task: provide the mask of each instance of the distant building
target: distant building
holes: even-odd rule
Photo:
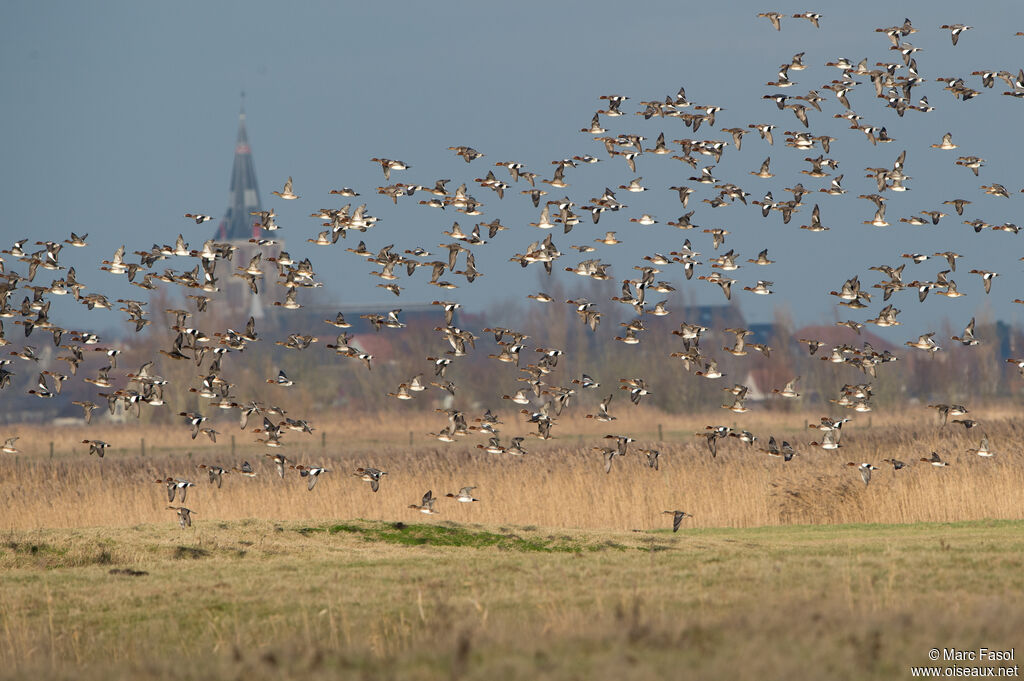
[[[214,242],[230,244],[235,250],[232,262],[219,263],[217,274],[222,297],[226,297],[230,309],[236,311],[241,318],[253,317],[258,320],[264,318],[266,308],[275,297],[276,266],[267,260],[279,256],[284,244],[280,239],[276,245],[261,246],[253,241],[263,238],[259,216],[254,214],[262,210],[254,164],[245,124],[246,116],[243,108],[239,115],[239,125],[229,195],[228,208],[213,237]],[[244,269],[256,254],[262,254],[261,265],[264,275],[257,283],[258,293],[254,294],[247,281],[234,275],[239,268]]]
[[[719,305],[707,305],[687,306],[682,312],[687,323],[700,325],[712,329],[735,328],[745,328],[745,323],[742,313],[737,305],[733,304]]]
[[[887,350],[891,352],[901,352],[900,347],[892,344],[869,330],[863,329],[854,335],[849,328],[834,325],[809,325],[796,330],[792,333],[791,343],[797,344],[800,338],[821,340],[826,348],[847,344],[860,346],[867,341],[876,351],[882,352]]]
[[[771,345],[776,339],[776,324],[770,323],[754,323],[750,324],[745,327],[752,332],[751,336],[747,339],[747,343],[758,343]]]

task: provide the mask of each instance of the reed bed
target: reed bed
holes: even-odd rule
[[[480,503],[462,504],[442,497],[435,520],[501,525],[626,530],[662,527],[671,520],[661,512],[680,508],[694,515],[684,522],[693,527],[744,527],[791,524],[942,521],[1024,518],[1024,462],[1016,445],[1024,434],[1024,420],[996,408],[975,416],[983,425],[966,432],[960,425],[944,425],[924,406],[909,413],[860,415],[843,429],[842,448],[832,453],[807,445],[820,434],[805,426],[818,420],[813,414],[761,412],[736,416],[726,412],[678,417],[641,407],[619,421],[603,424],[577,416],[559,419],[553,440],[526,439],[527,456],[491,455],[476,447],[487,439],[475,433],[446,445],[424,435],[444,425],[444,415],[391,413],[347,415],[336,423],[322,417],[313,435],[290,434],[282,448],[272,450],[252,442],[253,435],[235,429],[234,457],[224,434],[214,443],[201,436],[193,441],[182,426],[18,428],[20,455],[0,455],[0,501],[6,509],[0,528],[21,530],[94,526],[121,526],[174,521],[161,480],[169,476],[194,481],[185,505],[193,510],[196,524],[252,518],[268,520],[405,520],[426,518],[410,509],[428,489],[437,497],[472,485]],[[717,457],[712,457],[698,432],[716,423],[750,429],[762,439],[751,447],[731,437],[719,442]],[[294,463],[330,468],[311,492],[293,469],[281,480],[267,454],[281,452]],[[608,444],[603,435],[620,433],[636,438],[625,458],[615,457],[610,475],[604,472],[603,456],[591,448]],[[226,474],[221,489],[209,483],[200,463],[237,467],[244,459],[256,466],[257,478]],[[770,434],[792,442],[800,455],[787,463],[758,451]],[[351,473],[366,465],[388,471],[377,494]],[[531,430],[520,414],[502,413],[502,439]],[[113,446],[102,460],[87,454],[86,438],[106,438]],[[864,461],[880,466],[867,486],[847,463]],[[985,460],[966,451],[980,442],[983,430],[998,455]],[[640,447],[660,450],[660,470],[649,469]],[[936,450],[951,465],[939,469],[918,460]],[[901,459],[910,465],[896,472],[883,458]]]

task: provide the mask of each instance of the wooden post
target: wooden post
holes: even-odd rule
[[[54,458],[54,442],[50,440],[49,445],[49,456],[51,460]]]
[[[141,437],[140,442],[140,452],[142,457],[145,457],[145,439]]]
[[[659,441],[663,441],[663,427],[661,423],[660,422],[657,426],[658,434],[658,439]]]
[[[231,440],[231,456],[233,457],[235,456],[236,446],[235,439],[235,435],[231,435],[230,442]]]
[[[414,436],[413,431],[409,431],[409,446],[412,447],[414,443]]]

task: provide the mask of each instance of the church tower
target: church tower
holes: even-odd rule
[[[235,250],[230,266],[230,271],[218,272],[222,293],[231,309],[244,312],[244,317],[253,316],[258,320],[264,317],[264,308],[272,300],[276,269],[268,258],[276,258],[280,253],[284,243],[262,246],[254,242],[262,237],[259,217],[254,213],[262,210],[254,164],[246,128],[246,115],[243,107],[239,115],[239,125],[230,186],[228,208],[213,237],[216,242],[230,244]],[[262,252],[261,267],[265,275],[257,281],[259,292],[254,294],[245,280],[232,275],[239,268],[245,268],[253,257]]]

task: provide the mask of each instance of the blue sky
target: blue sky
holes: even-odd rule
[[[471,310],[515,300],[541,288],[533,268],[521,270],[506,259],[546,234],[527,225],[539,216],[516,184],[503,201],[471,182],[491,169],[508,182],[495,160],[516,160],[548,178],[552,160],[590,152],[603,162],[567,171],[567,195],[578,204],[641,175],[650,192],[618,195],[630,208],[554,236],[567,267],[580,260],[569,248],[615,230],[627,243],[597,252],[620,281],[645,254],[676,250],[687,237],[705,256],[712,253],[709,235],[664,226],[684,212],[670,187],[697,173],[668,157],[641,156],[635,174],[579,129],[587,126],[604,93],[631,96],[622,109],[633,112],[638,101],[674,95],[681,85],[694,103],[723,106],[715,127],[692,133],[679,120],[603,119],[611,132],[682,138],[729,140],[722,128],[766,121],[778,124],[773,148],[749,134],[740,152],[728,151],[714,173],[759,198],[770,188],[778,200],[796,180],[816,189],[828,182],[800,175],[807,153],[784,147],[781,131],[800,129],[794,116],[761,99],[779,66],[801,51],[808,70],[789,73],[798,84],[786,93],[822,92],[824,113],[811,112],[811,132],[837,137],[829,155],[839,161],[849,195],[811,197],[789,225],[741,204],[714,210],[699,201],[714,194],[696,184],[694,223],[731,231],[727,244],[749,258],[767,246],[778,265],[735,272],[742,285],[766,278],[776,283],[775,297],[738,296],[749,321],[770,321],[773,305],[783,305],[800,322],[832,322],[837,300],[825,293],[857,273],[866,287],[880,279],[868,266],[899,263],[904,252],[954,250],[965,254],[955,278],[966,298],[917,300],[912,291],[894,297],[904,323],[893,339],[914,338],[947,316],[955,328],[977,313],[1019,321],[1013,298],[1024,297],[1020,236],[988,231],[976,235],[962,220],[1017,221],[1022,205],[1018,122],[1024,101],[1002,96],[1003,82],[967,102],[956,101],[935,78],[958,75],[981,91],[977,69],[1017,71],[1024,62],[1024,7],[1015,2],[909,2],[865,8],[865,3],[822,6],[822,29],[788,17],[779,33],[756,13],[770,8],[763,3],[372,3],[133,3],[9,2],[0,31],[0,139],[1,241],[63,239],[71,231],[90,233],[88,251],[66,255],[90,289],[122,295],[132,290],[93,268],[124,242],[130,251],[173,241],[180,231],[195,248],[213,231],[183,220],[184,211],[224,214],[241,91],[245,90],[249,133],[264,203],[276,206],[290,253],[310,257],[339,305],[366,301],[384,308],[443,297],[461,300]],[[345,185],[357,188],[381,223],[363,237],[372,250],[391,243],[435,249],[454,219],[469,229],[474,219],[375,195],[384,178],[371,156],[402,159],[413,166],[392,180],[429,185],[440,177],[469,183],[471,193],[485,203],[483,221],[498,217],[511,229],[475,251],[485,278],[446,293],[426,286],[420,272],[398,300],[376,288],[364,261],[336,247],[318,248],[304,242],[320,230],[310,211],[341,204],[328,190]],[[831,116],[843,109],[821,86],[840,75],[827,60],[899,61],[879,27],[900,24],[906,15],[920,31],[907,40],[924,49],[916,56],[925,83],[914,90],[914,100],[926,94],[935,112],[898,117],[872,94],[867,78],[853,96],[853,108],[869,123],[886,126],[896,142],[871,147],[864,135]],[[863,168],[889,165],[906,148],[910,192],[888,200],[889,229],[863,225],[875,209],[856,195],[875,191]],[[958,195],[973,201],[965,218],[947,217],[936,227],[913,227],[895,222]],[[724,300],[717,287],[683,279],[679,265],[661,274],[699,303]],[[815,235],[799,229],[816,201],[831,231]],[[932,260],[907,266],[904,279],[930,279],[945,264]],[[269,196],[290,175],[302,200],[286,204]],[[960,153],[987,159],[979,178],[952,163]],[[446,148],[470,144],[487,156],[467,165]],[[985,196],[979,186],[999,181],[1014,194],[1010,200]],[[1000,272],[988,297],[972,267]],[[749,176],[770,153],[776,178],[764,180]],[[943,152],[928,147],[949,130],[961,149]],[[940,24],[970,23],[956,48]],[[661,224],[641,228],[627,219],[650,212]],[[858,313],[841,309],[839,318],[868,319],[881,305]],[[810,7],[778,2],[772,7],[789,15]],[[80,323],[103,323],[74,309]]]

